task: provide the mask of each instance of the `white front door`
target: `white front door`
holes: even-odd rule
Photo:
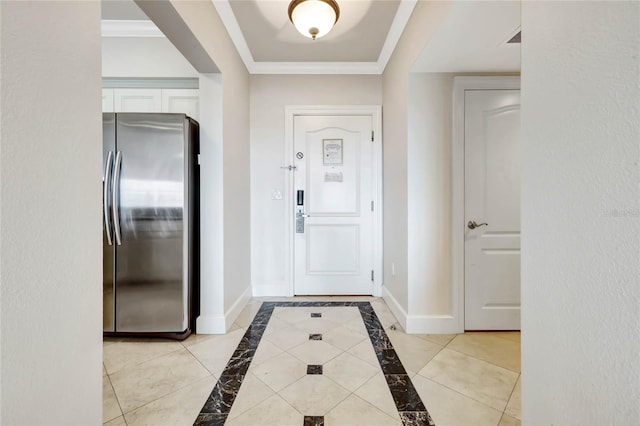
[[[465,166],[465,330],[520,330],[520,90],[466,90],[465,95],[465,126],[464,130]]]
[[[294,290],[296,295],[340,295],[373,294],[373,233],[374,219],[373,208],[374,194],[372,116],[294,116],[295,195],[294,212],[296,219],[296,227],[294,241]]]

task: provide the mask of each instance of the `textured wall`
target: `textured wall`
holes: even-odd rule
[[[1,424],[13,425],[26,424],[101,424],[102,354],[102,248],[101,187],[102,136],[100,90],[100,2],[9,2],[3,1],[0,6],[1,20],[0,116],[1,124],[0,195],[1,340]]]
[[[640,2],[523,2],[522,27],[522,297],[523,313],[522,330],[522,400],[523,424],[601,424],[640,425],[640,223]]]

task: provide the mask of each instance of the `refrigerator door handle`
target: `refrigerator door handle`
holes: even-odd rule
[[[115,161],[115,165],[112,184],[112,197],[113,213],[114,231],[116,244],[119,246],[122,245],[121,237],[120,222],[119,205],[120,185],[119,185],[122,160],[122,154],[119,150],[116,155]]]
[[[110,183],[113,158],[113,152],[109,151],[106,162],[105,169],[105,174],[103,184],[103,207],[104,223],[107,239],[109,246],[113,246],[113,241],[111,231],[111,226],[109,206],[109,190],[111,186],[111,181]]]

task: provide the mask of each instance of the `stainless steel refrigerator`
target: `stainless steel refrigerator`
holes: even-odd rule
[[[199,303],[199,171],[198,167],[199,135],[198,122],[182,114],[130,113],[104,113],[103,118],[103,248],[103,322],[105,335],[137,335],[185,338],[194,330]]]

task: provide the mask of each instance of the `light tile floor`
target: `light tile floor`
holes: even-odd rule
[[[154,425],[193,424],[215,384],[263,301],[369,301],[373,307],[420,397],[437,425],[520,425],[520,332],[476,332],[459,335],[409,335],[404,333],[382,299],[367,297],[338,298],[252,299],[226,335],[194,335],[182,342],[146,339],[104,339],[103,420],[108,425]],[[302,425],[304,416],[324,416],[325,425],[400,425],[400,418],[357,308],[321,308],[323,319],[321,328],[309,318],[310,312],[319,312],[318,308],[275,308],[227,419],[227,425]],[[323,365],[323,375],[307,375],[307,365]],[[309,333],[322,333],[322,341],[309,341]]]

